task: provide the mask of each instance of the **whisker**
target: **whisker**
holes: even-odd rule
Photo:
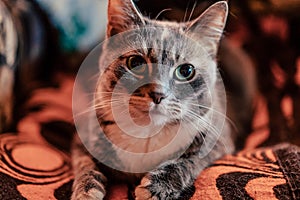
[[[78,117],[92,112],[96,110],[97,109],[102,109],[108,107],[109,107],[108,103],[107,105],[103,105],[95,107],[90,107],[78,113],[77,112],[75,116],[74,114],[74,117]]]
[[[190,14],[188,21],[190,21],[195,10],[197,3],[197,1],[195,1]]]
[[[211,134],[206,134],[206,136],[203,135],[202,131],[199,130],[199,133],[203,141],[203,144],[207,147],[208,144],[209,146],[209,143],[207,139],[209,139],[210,135]],[[197,124],[193,122],[192,123],[192,124],[195,128],[197,131],[199,127],[199,124]],[[205,124],[202,120],[201,123],[205,126],[206,124],[206,122]],[[192,116],[197,120],[198,118],[196,116]],[[215,134],[213,130],[212,132],[209,133],[213,133]]]
[[[191,123],[194,128],[198,131],[198,127],[199,128],[197,124],[196,124],[192,121]],[[200,135],[203,141],[203,143],[207,143],[206,142],[205,138],[202,134]]]
[[[154,19],[157,20],[160,15],[165,12],[168,11],[173,10],[171,8],[168,8],[164,9],[158,13]]]
[[[101,121],[102,118],[106,115],[111,112],[111,110],[107,110],[107,111],[98,116],[97,115],[97,119]]]
[[[236,125],[235,125],[233,120],[229,118],[226,114],[224,114],[217,110],[210,107],[205,106],[200,104],[190,103],[189,103],[190,105],[197,106],[201,108],[204,108],[209,110],[217,114],[218,114],[226,119],[234,128],[234,129],[238,130],[237,129]]]
[[[90,95],[94,95],[94,97],[97,93],[97,97],[100,97],[105,96],[103,97],[107,96],[109,97],[110,96],[126,96],[126,94],[125,93],[117,92],[96,92]]]
[[[184,16],[183,21],[184,22],[186,22],[186,19],[189,6],[190,2],[189,0],[187,6],[188,7],[186,7]]]
[[[217,136],[221,135],[217,133],[219,132],[217,131],[216,130],[214,126],[213,126],[205,120],[201,118],[199,118],[200,116],[195,115],[191,113],[193,118],[197,119],[195,120],[199,119],[202,121],[199,121],[205,125],[209,125],[210,129],[211,127],[212,129],[211,128],[212,132],[209,132]],[[227,152],[228,152],[228,148],[225,144],[223,140],[218,139],[218,140],[224,147],[226,151]],[[211,135],[209,134],[207,135],[206,136],[206,137],[210,137]]]
[[[123,101],[122,101],[118,99],[107,99],[109,100],[101,101],[100,104],[94,104],[94,101],[88,104],[93,104],[87,108],[79,113],[76,114],[75,117],[78,116],[83,115],[87,113],[91,112],[97,109],[102,109],[108,107],[109,107],[113,104],[112,103],[116,104],[113,106],[123,106]]]
[[[207,121],[196,113],[190,110],[187,110],[187,112],[193,116],[194,117],[196,117],[193,119],[197,119],[201,121],[199,122],[203,124],[202,125],[208,126],[208,130],[213,131],[211,132],[217,136],[219,135],[219,133],[217,129],[213,126],[213,124]]]

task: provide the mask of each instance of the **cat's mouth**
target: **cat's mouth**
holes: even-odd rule
[[[170,119],[170,117],[165,113],[163,109],[160,109],[159,107],[155,107],[149,111],[149,115],[151,120],[154,125],[164,125],[168,123]]]
[[[154,108],[149,111],[149,115],[152,116],[165,115],[162,111],[163,110],[161,110],[157,107]]]
[[[159,107],[152,109],[148,107],[146,110],[145,108],[142,110],[136,107],[134,108],[129,109],[130,116],[137,125],[142,126],[147,126],[151,124],[154,125],[162,125],[167,123],[168,121],[169,120],[167,115],[161,109],[157,108]]]
[[[146,126],[150,124],[159,125],[166,124],[168,121],[170,117],[169,117],[167,112],[163,105],[158,104],[160,105],[154,104],[149,99],[143,98],[138,98],[140,99],[135,98],[131,98],[129,105],[130,103],[129,110],[130,116],[136,124],[142,126]]]
[[[168,116],[168,112],[166,110],[165,106],[153,104],[154,103],[150,103],[149,107],[149,111],[148,113],[149,115],[154,117],[155,116],[160,116],[160,115],[164,116]]]

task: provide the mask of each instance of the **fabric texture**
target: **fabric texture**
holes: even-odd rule
[[[217,161],[211,166],[203,171],[196,182],[195,185],[197,189],[193,199],[221,199],[227,200],[232,199],[299,199],[300,185],[299,178],[300,162],[300,148],[296,146],[288,144],[281,144],[272,147],[255,149],[253,150],[242,151],[234,155],[228,155]]]
[[[34,143],[27,138],[23,138],[13,134],[5,134],[0,136],[0,182],[0,199],[4,200],[31,199],[70,199],[72,180],[72,171],[71,169],[70,158],[60,151],[46,144]]]

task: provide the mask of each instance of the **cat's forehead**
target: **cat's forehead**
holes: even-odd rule
[[[138,29],[137,34],[130,39],[134,45],[141,47],[144,51],[145,56],[150,54],[148,53],[152,53],[151,55],[161,56],[171,58],[178,60],[182,60],[183,58],[190,59],[194,57],[200,57],[207,55],[205,48],[200,42],[202,41],[196,40],[191,37],[185,32],[184,28],[181,24],[172,22],[158,22],[154,21],[153,24],[149,24],[149,26]],[[151,51],[148,50],[151,49]]]

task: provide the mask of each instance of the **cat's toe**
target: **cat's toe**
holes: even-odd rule
[[[177,181],[172,180],[164,174],[157,174],[154,176],[152,176],[149,174],[143,178],[140,185],[135,189],[135,200],[157,200],[161,199],[166,200],[188,200],[193,194],[195,190],[193,183],[189,186],[186,184],[182,184],[182,186],[178,186],[181,185],[175,182]]]
[[[152,198],[151,196],[151,192],[147,189],[139,186],[135,189],[135,200],[154,200],[157,198]]]
[[[74,183],[73,188],[72,200],[102,200],[104,197],[106,192],[105,191],[105,185],[106,179],[103,175],[103,174],[97,171],[94,170],[86,173],[84,173],[80,176],[78,178]]]
[[[136,187],[135,192],[135,200],[157,200],[157,199],[154,195],[154,198],[151,193],[146,187],[151,185],[151,180],[146,177],[145,177],[141,180],[141,184],[140,185]]]
[[[100,200],[104,199],[104,194],[100,191],[96,189],[92,189],[87,192],[82,192],[79,194],[73,195],[71,199],[72,200]]]

